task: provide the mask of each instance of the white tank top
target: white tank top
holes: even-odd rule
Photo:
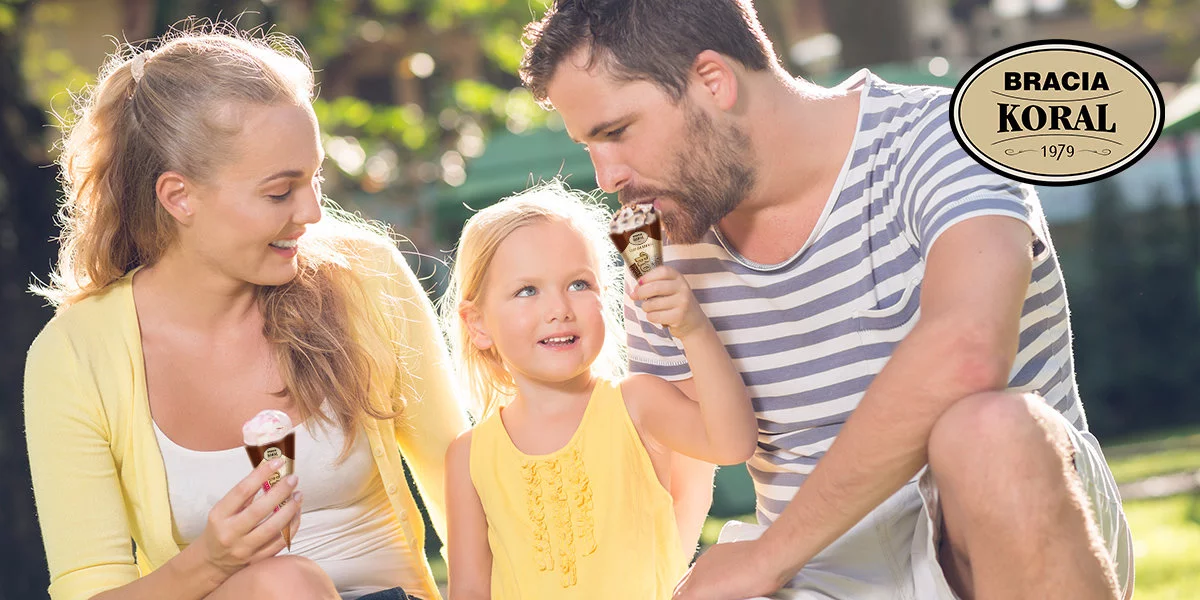
[[[296,461],[294,467],[305,499],[299,529],[293,540],[290,553],[312,559],[329,575],[343,599],[354,599],[365,594],[399,586],[407,590],[420,589],[423,557],[414,556],[405,540],[401,524],[390,504],[364,434],[361,430],[345,462],[336,463],[345,439],[338,427],[321,427],[310,422],[295,428]],[[202,535],[211,507],[253,469],[243,447],[217,451],[193,451],[171,441],[154,423],[154,428],[165,466],[176,541],[182,549]]]

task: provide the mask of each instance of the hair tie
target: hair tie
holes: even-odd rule
[[[140,53],[132,59],[131,68],[131,73],[136,85],[140,82],[144,75],[147,58],[146,53]]]

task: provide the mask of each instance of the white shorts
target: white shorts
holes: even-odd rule
[[[941,515],[935,485],[927,468],[917,479],[908,483],[808,563],[786,587],[770,597],[776,600],[854,599],[859,600],[959,600],[948,584],[938,561],[936,536],[940,534]],[[1075,448],[1074,463],[1093,508],[1093,517],[1115,563],[1118,578],[1126,594],[1132,589],[1134,575],[1131,537],[1115,482],[1094,436],[1077,430],[1059,415]],[[717,543],[755,539],[765,530],[764,526],[732,521],[723,527]]]

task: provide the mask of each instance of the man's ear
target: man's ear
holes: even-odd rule
[[[728,58],[713,50],[705,50],[698,54],[693,64],[692,73],[697,79],[702,88],[702,93],[707,94],[715,106],[722,111],[728,111],[736,104],[738,96],[738,82],[737,74]]]
[[[194,214],[191,195],[194,190],[194,184],[179,172],[168,171],[161,174],[156,182],[155,190],[158,201],[179,223],[185,226],[191,224]]]
[[[466,327],[470,340],[478,349],[483,350],[489,349],[493,346],[493,342],[484,325],[481,313],[475,303],[468,301],[462,301],[458,308],[458,313],[464,327]]]

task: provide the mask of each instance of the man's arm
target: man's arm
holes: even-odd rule
[[[761,541],[765,555],[777,557],[776,572],[781,586],[807,562],[912,478],[927,463],[926,446],[935,421],[956,401],[979,392],[1004,389],[1018,348],[1020,314],[1032,270],[1031,233],[1027,225],[1010,217],[986,216],[969,219],[946,230],[930,250],[921,295],[921,314],[914,328],[898,345],[888,363],[877,376],[831,446],[778,520],[765,532]]]
[[[676,598],[737,598],[771,593],[790,580],[806,563],[912,478],[927,463],[926,446],[935,421],[955,402],[978,392],[1005,389],[1019,343],[1019,320],[1032,269],[1031,230],[1018,219],[1001,216],[979,216],[954,225],[942,233],[928,255],[921,296],[921,316],[911,332],[900,343],[826,453],[775,523],[757,541],[716,545],[701,557],[677,590]]]

